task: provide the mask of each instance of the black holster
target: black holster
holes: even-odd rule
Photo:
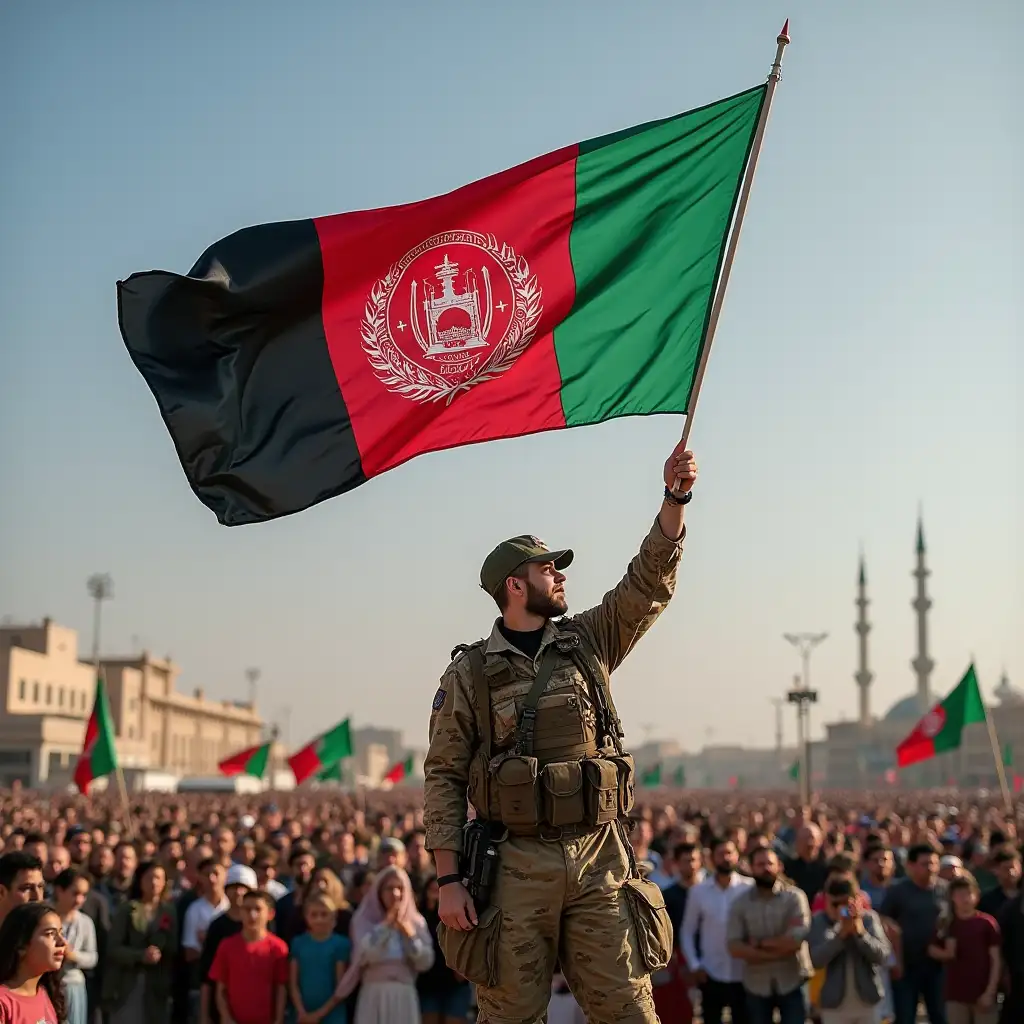
[[[479,914],[489,905],[491,892],[497,877],[499,857],[498,845],[505,833],[500,825],[474,819],[464,825],[463,848],[460,871]]]

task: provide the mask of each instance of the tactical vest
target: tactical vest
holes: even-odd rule
[[[502,824],[510,834],[556,838],[580,834],[628,815],[634,804],[635,766],[632,757],[622,749],[622,727],[611,696],[609,674],[584,635],[570,625],[560,625],[558,635],[543,652],[534,683],[521,704],[511,749],[495,751],[493,743],[491,690],[483,655],[486,640],[453,650],[453,658],[463,651],[468,658],[475,692],[473,704],[481,743],[470,763],[469,798],[480,817]],[[596,712],[596,725],[581,728],[583,715],[577,694],[544,694],[559,659],[569,659],[581,674]]]

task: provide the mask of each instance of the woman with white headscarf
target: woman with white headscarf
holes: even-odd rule
[[[336,993],[338,999],[343,1000],[361,983],[353,1024],[420,1024],[421,1018],[415,981],[418,973],[428,970],[434,961],[434,947],[424,919],[417,909],[408,875],[400,868],[391,865],[380,873],[353,916],[351,931],[353,950],[351,965],[340,980]]]

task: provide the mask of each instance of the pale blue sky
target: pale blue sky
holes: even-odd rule
[[[493,609],[476,585],[479,563],[497,538],[526,531],[576,548],[569,598],[580,608],[616,582],[660,504],[659,470],[682,425],[672,418],[626,421],[426,456],[313,510],[267,525],[224,529],[189,491],[150,395],[117,335],[114,281],[140,269],[187,270],[208,244],[243,225],[404,202],[436,194],[559,146],[712,101],[764,80],[783,18],[791,16],[793,34],[692,439],[702,468],[677,600],[617,676],[618,705],[635,743],[645,722],[692,749],[708,739],[771,743],[771,705],[799,667],[782,631],[830,630],[813,664],[822,718],[855,713],[853,603],[858,547],[865,547],[872,593],[874,706],[883,709],[911,688],[914,517],[922,502],[933,574],[935,686],[951,687],[973,651],[987,689],[1004,666],[1024,685],[1024,574],[1021,418],[1022,143],[1019,56],[1024,17],[1016,0],[824,3],[537,0],[512,4],[252,0],[101,3],[6,3],[0,10],[0,344],[1,616],[55,619],[88,632],[87,575],[106,570],[116,578],[104,647],[126,652],[134,637],[183,664],[182,684],[220,696],[245,696],[244,666],[261,666],[264,710],[293,704],[293,741],[340,717],[405,727],[409,742],[423,744],[431,698],[452,646],[487,632]]]

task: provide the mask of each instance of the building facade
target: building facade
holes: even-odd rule
[[[29,787],[66,785],[70,782],[94,700],[94,665],[80,661],[77,632],[47,619],[37,624],[0,626],[0,787],[18,782]],[[125,768],[162,770],[186,777],[216,774],[218,762],[230,754],[261,742],[265,727],[253,704],[207,699],[201,687],[186,695],[175,688],[181,668],[168,659],[158,659],[145,652],[133,658],[101,658],[100,668],[107,687],[119,762]]]

